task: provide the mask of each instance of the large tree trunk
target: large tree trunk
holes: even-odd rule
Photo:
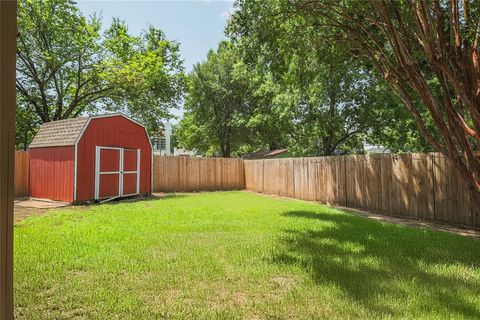
[[[230,158],[231,156],[231,147],[230,143],[226,143],[226,144],[222,149],[222,157],[226,158]]]
[[[332,137],[333,133],[328,133],[330,134],[324,137],[323,136],[322,149],[322,155],[325,156],[329,156],[333,155],[334,151],[333,149],[332,151],[332,143],[333,139]]]
[[[336,113],[336,92],[332,90],[329,94],[329,109],[328,113],[329,117],[328,119],[324,119],[324,121],[327,121],[327,135],[323,139],[323,155],[328,156],[333,155],[335,150],[333,145],[334,139],[334,130],[335,132],[334,124],[334,120]]]

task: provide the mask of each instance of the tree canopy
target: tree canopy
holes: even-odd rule
[[[100,19],[96,17],[84,18],[72,0],[51,0],[39,1],[19,0],[18,5],[18,27],[20,34],[17,43],[17,136],[22,143],[29,140],[40,123],[94,113],[99,113],[107,111],[122,111],[142,121],[152,130],[157,130],[161,118],[171,117],[170,108],[178,106],[182,99],[184,79],[182,61],[179,56],[179,43],[168,41],[162,31],[149,26],[139,37],[129,34],[127,26],[117,18],[102,36]]]
[[[352,54],[349,48],[340,43],[322,41],[321,35],[316,28],[305,24],[305,19],[300,15],[288,15],[281,12],[283,1],[240,1],[236,3],[237,10],[231,19],[227,31],[242,54],[242,59],[270,75],[277,87],[277,94],[271,105],[280,104],[289,118],[290,126],[282,132],[288,141],[286,145],[293,155],[327,155],[364,152],[363,147],[366,142],[380,145],[395,151],[427,151],[432,150],[418,134],[418,130],[400,104],[398,99],[385,84],[372,67]],[[391,115],[395,115],[395,121],[392,121]],[[403,128],[399,132],[396,127]]]
[[[287,20],[277,25],[266,23],[265,28],[238,35],[233,31],[238,27],[234,16],[229,28],[233,41],[220,46],[217,52],[210,52],[205,62],[196,66],[190,77],[190,83],[186,107],[187,112],[180,126],[179,144],[187,148],[194,148],[202,155],[242,155],[248,152],[267,149],[288,148],[292,156],[334,155],[352,153],[363,153],[365,143],[378,144],[393,151],[427,151],[432,150],[418,134],[418,130],[397,98],[370,66],[352,55],[349,49],[339,45],[326,45],[319,43],[313,35],[313,30],[298,30],[298,26]],[[230,152],[225,152],[219,137],[231,131],[236,133],[230,136]],[[224,117],[217,117],[222,111],[230,114],[227,122]],[[226,107],[229,101],[235,101],[236,107]],[[222,59],[227,51],[231,54],[226,59]],[[265,10],[265,2],[261,2],[261,10]],[[205,114],[205,107],[212,112]],[[213,112],[214,105],[217,111]]]
[[[230,22],[229,31],[233,38],[251,53],[257,48],[272,60],[274,56],[290,50],[292,46],[285,46],[290,40],[284,37],[285,30],[291,30],[292,39],[301,39],[307,43],[316,43],[322,47],[340,46],[362,61],[386,81],[414,120],[424,141],[451,159],[471,186],[480,195],[480,159],[478,155],[480,140],[480,66],[479,61],[480,24],[480,6],[478,1],[441,1],[437,0],[428,2],[374,0],[370,1],[300,0],[275,0],[263,1],[254,0],[250,1],[236,1],[236,11]]]
[[[211,155],[219,154],[224,157],[230,157],[233,150],[249,138],[246,134],[244,116],[247,111],[247,104],[242,97],[248,86],[248,80],[238,76],[240,72],[236,52],[229,42],[222,42],[216,51],[211,50],[208,54],[206,61],[195,65],[189,77],[188,94],[185,105],[185,114],[180,126],[177,130],[178,137],[181,145],[191,149],[195,149],[204,154]]]

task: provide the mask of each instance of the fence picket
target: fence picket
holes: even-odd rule
[[[245,160],[245,183],[248,190],[337,205],[343,205],[368,211],[417,219],[436,221],[480,227],[480,205],[453,164],[440,153],[428,154],[415,153],[403,155],[393,154],[369,155],[356,155],[337,157],[318,157],[290,159]],[[259,175],[263,180],[264,188],[258,187],[257,183]],[[265,170],[254,170],[263,164],[265,164]]]
[[[153,192],[185,192],[192,191],[246,189],[252,191],[355,208],[386,214],[426,220],[433,220],[476,227],[480,227],[480,205],[451,161],[438,153],[423,154],[417,153],[404,155],[389,154],[379,155],[358,155],[334,157],[320,157],[285,159],[250,160],[219,158],[199,158],[154,156],[153,167]],[[18,150],[15,155],[15,197],[28,197],[29,187],[29,153]]]

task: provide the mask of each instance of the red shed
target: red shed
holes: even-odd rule
[[[29,147],[30,151],[30,197],[73,202],[81,202],[137,195],[150,193],[152,180],[152,147],[146,129],[139,123],[121,114],[106,115],[77,118],[55,121],[43,124]]]

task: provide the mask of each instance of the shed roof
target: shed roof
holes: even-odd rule
[[[73,146],[82,134],[90,119],[109,117],[121,116],[139,125],[145,129],[144,126],[132,119],[120,113],[113,113],[115,114],[110,114],[87,117],[81,117],[54,121],[42,124],[38,132],[29,147],[30,148],[52,147],[63,146]]]
[[[76,140],[81,134],[83,129],[87,123],[89,118],[87,117],[80,117],[78,118],[74,118],[49,122],[42,125],[29,147],[32,148],[75,145]]]

